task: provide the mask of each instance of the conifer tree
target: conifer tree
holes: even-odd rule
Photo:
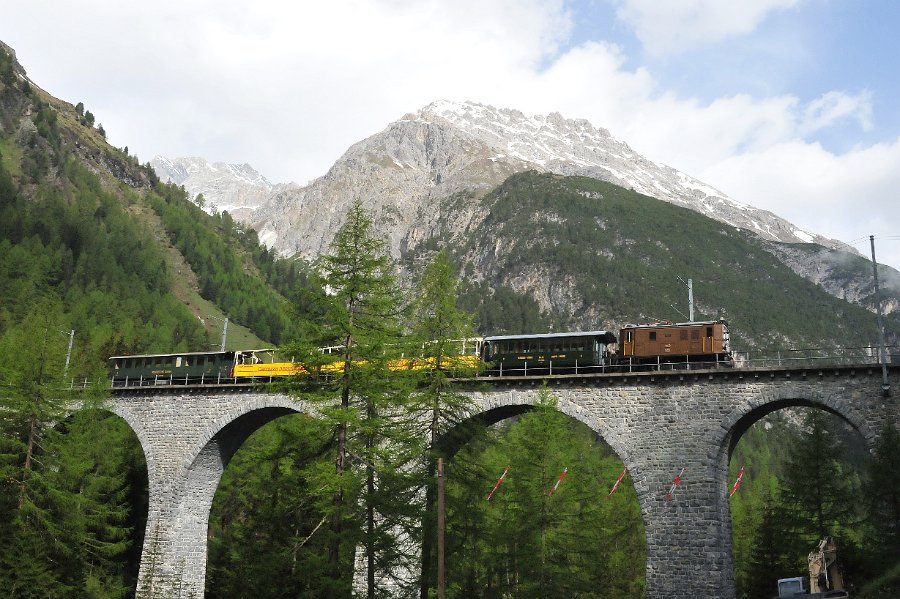
[[[622,465],[590,430],[557,411],[554,397],[544,389],[534,410],[498,431],[492,428],[490,442],[482,440],[467,445],[454,460],[447,479],[451,493],[449,522],[449,579],[455,596],[514,597],[640,597],[643,593],[645,556],[642,521],[632,485],[621,486],[614,497],[606,499],[608,490],[621,471]],[[493,481],[508,465],[511,469],[491,501],[484,501]],[[569,469],[556,491],[552,491],[562,472]],[[470,458],[473,463],[460,464],[460,456]]]
[[[427,441],[425,456],[425,512],[422,532],[422,570],[420,580],[420,597],[427,599],[429,590],[435,583],[433,561],[436,519],[435,509],[436,493],[436,458],[448,458],[447,448],[438,446],[441,437],[466,417],[471,403],[467,397],[454,391],[450,376],[462,376],[472,366],[459,358],[474,349],[466,346],[466,340],[474,335],[473,315],[458,307],[458,280],[447,251],[440,251],[426,267],[417,289],[417,300],[414,305],[413,338],[427,367],[419,371],[422,379],[414,398],[414,410],[421,414],[419,420],[425,428],[422,435]]]
[[[828,414],[819,409],[810,408],[804,413],[803,430],[794,443],[785,467],[785,477],[781,484],[780,501],[785,510],[789,532],[785,541],[791,555],[796,556],[798,568],[805,568],[805,556],[825,535],[837,538],[842,551],[842,561],[850,557],[850,543],[854,541],[856,526],[860,520],[859,502],[854,499],[858,496],[860,482],[858,476],[847,468],[843,459],[843,448],[837,439]]]
[[[0,528],[0,585],[16,597],[66,596],[85,593],[108,597],[125,597],[128,588],[123,557],[127,549],[131,530],[127,523],[126,485],[123,452],[128,451],[123,436],[109,437],[99,409],[102,405],[103,391],[88,388],[74,396],[64,379],[66,348],[59,305],[51,301],[40,304],[18,327],[10,328],[0,341],[0,354],[17,358],[0,363],[0,381],[4,390],[0,447]],[[72,364],[83,372],[83,365]]]
[[[864,485],[865,496],[868,500],[866,510],[871,532],[869,542],[874,570],[884,570],[898,564],[900,553],[900,476],[900,432],[893,426],[886,424],[875,446],[874,458],[870,465],[867,479]]]
[[[328,364],[329,377],[320,379],[317,397],[323,401],[321,412],[334,431],[335,458],[333,475],[324,486],[330,490],[328,569],[331,585],[328,596],[347,594],[354,547],[359,541],[365,548],[367,578],[366,593],[370,598],[376,595],[376,576],[397,566],[388,556],[395,549],[390,529],[400,505],[410,506],[409,487],[402,469],[410,460],[411,431],[400,426],[406,395],[402,377],[389,368],[389,360],[400,352],[402,299],[391,262],[386,254],[384,241],[376,237],[371,218],[358,201],[349,211],[345,223],[337,233],[329,254],[322,256],[318,264],[321,287],[327,290],[318,323],[309,327],[321,345],[339,346],[335,354],[307,354],[306,363],[312,367]],[[357,518],[357,506],[361,502],[364,516]]]

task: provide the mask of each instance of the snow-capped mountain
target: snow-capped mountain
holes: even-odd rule
[[[513,173],[531,170],[567,175],[581,175],[608,181],[650,196],[689,208],[732,226],[749,230],[767,240],[782,242],[817,242],[832,248],[836,243],[806,231],[773,214],[732,200],[726,194],[676,169],[650,161],[613,136],[583,119],[567,119],[558,114],[529,117],[516,110],[500,109],[476,103],[437,101],[388,125],[386,129],[350,147],[325,175],[305,186],[276,193],[250,217],[264,242],[286,255],[298,253],[312,257],[327,247],[345,209],[357,198],[377,216],[385,217],[393,255],[429,236],[428,227],[436,217],[433,204],[458,193],[475,194],[496,186]],[[460,214],[461,223],[477,215]]]
[[[860,257],[843,251],[841,244],[804,230],[769,212],[734,201],[724,193],[676,169],[650,161],[604,130],[584,120],[567,119],[558,114],[528,117],[521,112],[478,104],[437,101],[390,124],[382,131],[355,144],[323,175],[304,187],[294,185],[272,186],[248,166],[211,165],[199,159],[154,160],[157,172],[186,187],[192,196],[202,192],[209,203],[222,209],[238,204],[231,189],[254,189],[256,194],[272,190],[256,210],[236,212],[235,217],[253,224],[262,242],[284,255],[298,255],[311,260],[327,250],[351,203],[358,200],[373,214],[394,258],[405,254],[439,232],[453,236],[475,229],[485,216],[479,199],[514,174],[528,170],[601,179],[699,212],[728,225],[750,231],[761,238],[770,252],[799,274],[837,296],[868,305],[871,286],[869,279],[848,279],[845,264]],[[891,287],[900,290],[900,284],[887,276]],[[900,308],[892,299],[887,311]]]
[[[204,158],[194,157],[167,158],[157,155],[150,163],[161,180],[184,186],[192,199],[202,193],[205,200],[204,208],[209,211],[227,211],[237,218],[245,218],[268,198],[276,187],[252,167],[248,164],[229,164],[221,162],[211,163]]]
[[[498,151],[496,158],[513,157],[540,170],[569,175],[581,175],[608,181],[637,192],[695,210],[717,220],[749,230],[766,239],[784,242],[817,242],[831,245],[830,241],[803,230],[769,212],[735,201],[722,192],[676,169],[653,162],[633,151],[626,143],[615,138],[605,129],[595,127],[584,119],[566,119],[557,113],[529,117],[516,110],[500,109],[479,104],[438,101],[427,106],[410,117],[426,120],[442,119],[477,138]]]

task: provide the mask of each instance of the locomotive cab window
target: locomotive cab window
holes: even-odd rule
[[[652,331],[649,333],[649,337],[650,341],[656,341],[657,339],[657,335],[656,331]]]
[[[713,335],[713,327],[707,327],[706,330],[706,336],[708,337],[712,337]]]

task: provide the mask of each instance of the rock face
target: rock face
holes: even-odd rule
[[[844,251],[809,244],[801,245],[768,243],[766,249],[797,274],[821,287],[832,295],[863,306],[873,311],[876,310],[872,268],[870,261],[856,254]],[[900,272],[884,265],[879,265],[879,290],[884,314],[890,314],[900,310]]]
[[[291,185],[274,185],[248,164],[237,165],[220,162],[213,163],[198,157],[165,158],[157,155],[150,163],[162,181],[184,186],[193,199],[201,193],[205,199],[204,208],[209,211],[227,211],[240,221],[248,218],[251,212],[258,207],[277,189],[287,188]]]
[[[335,222],[357,198],[383,222],[394,256],[415,245],[440,210],[448,207],[448,198],[461,195],[474,196],[497,185],[513,173],[531,170],[596,178],[698,211],[733,226],[747,229],[768,240],[783,242],[817,242],[832,248],[834,242],[802,230],[771,213],[736,202],[723,193],[675,169],[655,163],[633,152],[628,145],[584,120],[569,120],[556,113],[528,118],[522,112],[471,103],[436,102],[393,123],[383,131],[352,146],[325,175],[302,188],[288,189],[274,195],[250,217],[264,242],[286,255],[315,256],[327,246],[339,222]],[[478,215],[461,213],[459,222],[466,222]]]

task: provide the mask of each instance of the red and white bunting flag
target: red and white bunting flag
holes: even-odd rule
[[[680,483],[685,470],[683,466],[678,476],[674,480],[669,491],[666,495],[666,500],[671,501],[674,497],[674,493],[677,487]]]
[[[626,469],[622,469],[624,470],[622,472],[613,486],[607,497],[608,498],[616,491],[619,485],[623,479],[626,473]]]
[[[565,467],[555,484],[550,490],[548,494],[550,496],[554,495],[562,480],[566,476],[567,472],[567,467]]]
[[[496,491],[499,486],[504,479],[508,472],[511,466],[507,466],[498,480],[495,484],[492,490],[487,498],[488,502],[492,498]]]
[[[733,496],[738,489],[741,483],[744,472],[744,467],[742,466],[737,477],[737,478],[729,495],[729,497]]]

